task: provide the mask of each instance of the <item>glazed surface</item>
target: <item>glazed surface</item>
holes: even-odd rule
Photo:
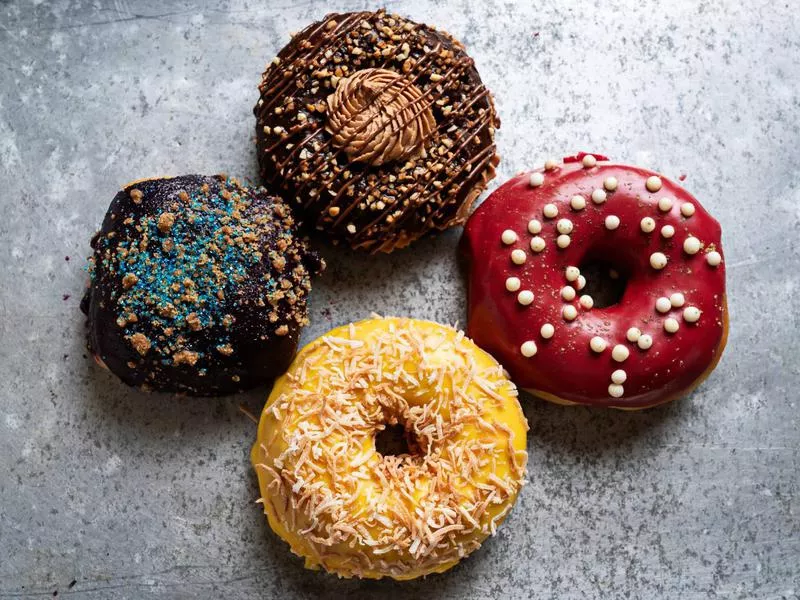
[[[263,180],[293,203],[304,223],[325,233],[331,240],[367,250],[388,252],[404,246],[428,232],[442,230],[465,221],[472,204],[493,176],[497,161],[494,133],[499,124],[491,97],[463,46],[446,32],[380,11],[331,14],[296,34],[265,71],[259,88],[262,95],[255,109],[258,158]]]
[[[100,231],[92,238],[93,255],[90,260],[90,284],[81,307],[88,316],[89,346],[97,362],[134,387],[196,395],[220,395],[252,387],[276,377],[288,366],[296,348],[299,330],[307,321],[306,303],[311,275],[320,272],[324,264],[293,231],[294,222],[289,207],[262,188],[248,188],[224,176],[188,176],[143,180],[129,184],[112,200]]]
[[[498,363],[457,330],[428,321],[389,318],[368,320],[334,329],[302,349],[287,373],[278,379],[263,412],[251,457],[259,479],[264,509],[272,528],[305,560],[307,568],[323,568],[344,577],[409,579],[449,569],[493,534],[511,509],[521,488],[527,460],[526,443],[527,424],[517,398],[517,391]],[[402,424],[417,450],[395,456],[376,451],[375,435],[387,425]]]
[[[608,163],[601,156],[586,158],[582,154],[533,173],[522,173],[499,188],[483,203],[467,223],[461,246],[469,264],[469,335],[507,368],[516,384],[550,400],[637,409],[657,404],[687,392],[714,366],[723,349],[727,323],[724,257],[720,242],[720,226],[685,189],[662,176],[644,169]],[[593,300],[582,299],[581,280],[570,267],[579,267],[588,261],[605,260],[628,278],[620,302],[601,308],[591,306]],[[540,222],[538,234],[528,230],[532,218]]]

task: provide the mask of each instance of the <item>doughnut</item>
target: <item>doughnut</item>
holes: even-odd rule
[[[293,203],[299,218],[333,242],[372,252],[388,252],[405,246],[425,234],[463,224],[475,200],[495,174],[498,159],[493,135],[499,124],[492,98],[462,44],[445,32],[381,11],[331,14],[297,33],[265,70],[259,87],[260,97],[255,107],[258,160],[263,181]]]
[[[649,407],[686,395],[708,376],[721,357],[727,336],[725,268],[720,226],[688,191],[658,173],[641,168],[610,163],[604,156],[582,153],[559,162],[549,159],[543,169],[521,174],[499,187],[470,218],[460,244],[468,266],[468,335],[503,364],[519,387],[552,402],[636,409]],[[622,288],[618,296],[605,303],[591,289],[605,280]],[[608,265],[608,277],[596,277],[583,267],[592,263]]]
[[[81,306],[88,319],[88,346],[96,361],[129,385],[144,389],[203,396],[228,394],[270,381],[287,368],[295,352],[300,328],[308,322],[306,303],[311,277],[324,269],[324,263],[294,232],[290,208],[262,188],[249,188],[223,176],[189,175],[171,178],[142,179],[128,184],[113,198],[99,232],[92,239],[93,256],[89,260],[90,282]]]
[[[344,577],[411,579],[451,568],[493,534],[510,510],[523,483],[527,461],[526,442],[527,423],[518,402],[516,389],[499,364],[457,330],[428,321],[396,318],[374,318],[332,330],[300,351],[286,374],[278,378],[262,414],[251,456],[259,481],[262,505],[273,530],[313,569],[321,568]],[[388,426],[401,426],[408,440],[408,451],[382,454],[376,447],[376,437]]]

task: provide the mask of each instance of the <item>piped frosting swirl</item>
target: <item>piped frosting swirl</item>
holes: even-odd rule
[[[422,91],[409,80],[397,73],[386,69],[375,68],[362,70],[340,81],[335,91],[327,100],[329,109],[326,129],[333,137],[333,144],[346,152],[351,161],[365,162],[377,167],[385,163],[410,157],[420,153],[426,140],[435,131],[436,123],[428,101]]]

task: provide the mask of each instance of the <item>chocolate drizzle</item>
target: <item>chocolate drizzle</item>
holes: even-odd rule
[[[460,43],[444,33],[381,11],[330,15],[297,35],[265,72],[260,86],[261,98],[256,108],[258,153],[262,176],[296,204],[305,220],[334,239],[370,251],[388,251],[402,247],[431,230],[441,230],[464,221],[473,202],[493,176],[498,159],[493,139],[498,122],[490,95]],[[416,122],[416,132],[409,136],[407,126],[397,128],[375,127],[372,119],[356,119],[333,135],[325,127],[337,118],[329,113],[328,98],[366,70],[385,70],[398,76],[385,79],[359,107],[361,113],[378,112],[388,103],[403,106],[401,124]],[[367,149],[365,162],[359,162],[353,148]],[[403,155],[385,152],[386,148],[404,150]],[[410,101],[409,90],[420,92]]]
[[[129,384],[137,387],[199,395],[221,395],[268,381],[285,370],[294,353],[300,328],[307,323],[306,299],[310,289],[310,275],[320,272],[324,265],[293,232],[294,222],[288,207],[278,198],[269,196],[264,189],[250,189],[231,179],[191,175],[177,178],[144,180],[130,184],[113,199],[101,230],[91,241],[94,252],[90,262],[91,283],[82,306],[89,318],[89,346],[97,361]]]

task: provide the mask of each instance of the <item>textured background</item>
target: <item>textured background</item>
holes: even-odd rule
[[[387,2],[389,8],[449,30],[465,41],[496,98],[503,122],[498,141],[503,159],[497,183],[547,156],[590,150],[687,178],[685,184],[723,224],[732,326],[728,349],[718,369],[692,397],[663,408],[634,414],[552,406],[525,397],[530,432],[530,482],[498,536],[447,574],[409,583],[343,581],[305,570],[270,531],[254,501],[258,492],[246,457],[256,427],[237,410],[241,402],[257,413],[268,390],[222,400],[187,400],[132,392],[86,359],[80,303],[89,238],[121,183],[147,175],[226,171],[246,178],[255,176],[252,107],[262,67],[288,39],[288,34],[332,9],[364,9],[365,2],[218,0],[173,3],[114,0],[55,2],[0,1],[0,598],[74,597],[83,599],[162,598],[436,597],[441,598],[797,598],[800,593],[800,434],[798,430],[800,249],[800,15],[788,2],[587,0],[581,2],[476,0]],[[453,322],[464,320],[464,285],[455,260],[456,231],[385,258],[325,251],[331,267],[313,293],[312,320],[303,340],[373,311]]]

